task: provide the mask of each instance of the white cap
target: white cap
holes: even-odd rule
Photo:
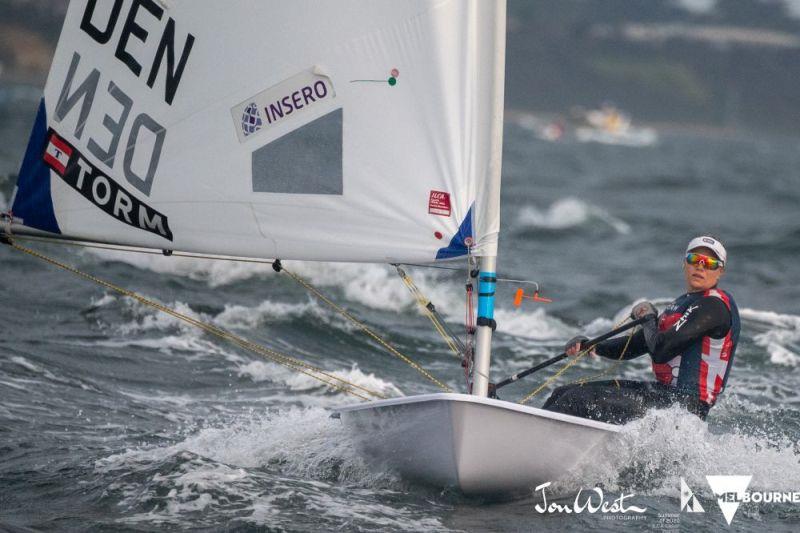
[[[717,240],[708,236],[700,236],[691,240],[688,245],[686,251],[687,253],[697,248],[704,247],[708,248],[713,251],[722,262],[726,264],[727,256],[725,247]]]

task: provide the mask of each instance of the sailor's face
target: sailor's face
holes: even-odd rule
[[[721,267],[716,270],[707,269],[703,261],[695,265],[691,265],[684,261],[683,266],[684,273],[688,292],[697,292],[709,290],[715,286],[724,273],[724,267]],[[709,248],[702,247],[691,250],[692,252],[717,258],[716,254]]]

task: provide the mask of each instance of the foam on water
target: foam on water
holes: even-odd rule
[[[234,420],[227,420],[224,425],[206,427],[168,446],[134,448],[97,461],[96,468],[104,473],[144,464],[159,462],[181,453],[188,452],[217,462],[240,467],[255,468],[276,464],[283,473],[306,476],[312,479],[345,480],[362,480],[368,483],[372,477],[353,450],[347,432],[338,421],[331,419],[329,411],[319,408],[302,409],[294,408],[277,412],[249,413]],[[342,468],[331,470],[331,462],[341,463]]]
[[[495,310],[495,317],[498,324],[497,331],[518,337],[542,341],[559,340],[566,339],[577,334],[577,328],[568,325],[557,318],[548,315],[544,309],[540,308],[531,311],[524,311],[504,309]]]
[[[328,316],[316,302],[296,303],[275,302],[266,300],[255,307],[250,307],[238,305],[226,305],[224,311],[214,317],[214,323],[222,327],[232,329],[252,329],[268,323],[291,321],[298,318],[310,315],[316,319],[328,321]]]
[[[669,409],[652,411],[645,417],[624,426],[617,440],[613,441],[603,453],[602,460],[585,466],[574,478],[564,480],[559,486],[565,491],[577,490],[588,479],[601,484],[612,490],[635,489],[638,494],[674,496],[678,493],[679,478],[683,477],[691,487],[704,490],[702,494],[712,496],[705,479],[706,475],[725,473],[753,474],[751,489],[787,491],[798,490],[797,481],[800,468],[800,447],[787,436],[753,435],[738,427],[725,428],[723,432],[711,431],[706,423],[677,406]]]
[[[298,392],[317,391],[327,392],[328,388],[319,381],[309,376],[281,366],[263,361],[257,360],[241,364],[238,368],[239,377],[247,377],[255,382],[270,381],[282,381],[290,390]],[[355,364],[348,370],[337,370],[328,372],[332,375],[368,389],[391,397],[402,396],[403,392],[391,382],[379,378],[372,373],[365,373]]]
[[[96,461],[96,473],[115,479],[108,490],[121,494],[123,506],[141,511],[126,518],[125,522],[177,523],[186,518],[203,519],[195,515],[213,505],[217,521],[220,514],[258,524],[268,524],[272,527],[298,522],[306,514],[321,522],[340,521],[366,526],[410,530],[443,529],[438,520],[423,512],[418,515],[411,507],[383,505],[375,496],[384,493],[392,497],[403,485],[394,475],[370,471],[356,452],[348,432],[338,420],[331,419],[328,410],[291,408],[279,411],[254,412],[217,426],[206,427],[169,445],[134,448]]]
[[[575,228],[596,220],[603,222],[620,234],[629,234],[631,229],[628,223],[612,215],[605,210],[587,203],[575,197],[566,197],[556,201],[545,210],[538,209],[532,206],[527,206],[521,209],[517,216],[517,224],[525,228],[560,230]]]

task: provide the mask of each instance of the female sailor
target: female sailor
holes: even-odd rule
[[[739,336],[740,324],[737,307],[731,295],[718,287],[719,280],[724,275],[727,253],[722,243],[710,236],[699,236],[688,243],[683,269],[687,292],[676,299],[659,315],[652,303],[645,301],[634,306],[631,313],[633,319],[649,317],[630,339],[626,336],[614,338],[596,345],[590,353],[611,359],[632,359],[649,353],[656,382],[646,382],[623,380],[600,381],[558,387],[544,405],[545,409],[602,421],[621,424],[644,415],[649,408],[664,408],[677,403],[704,420],[723,391],[730,373]],[[586,337],[579,336],[568,341],[565,352],[571,356],[579,354]]]

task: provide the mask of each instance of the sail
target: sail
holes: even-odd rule
[[[74,239],[229,256],[335,261],[424,262],[463,256],[471,245],[473,255],[497,255],[505,41],[505,2],[480,0],[317,0],[220,2],[215,0],[71,0],[19,179],[12,209],[15,224]]]

